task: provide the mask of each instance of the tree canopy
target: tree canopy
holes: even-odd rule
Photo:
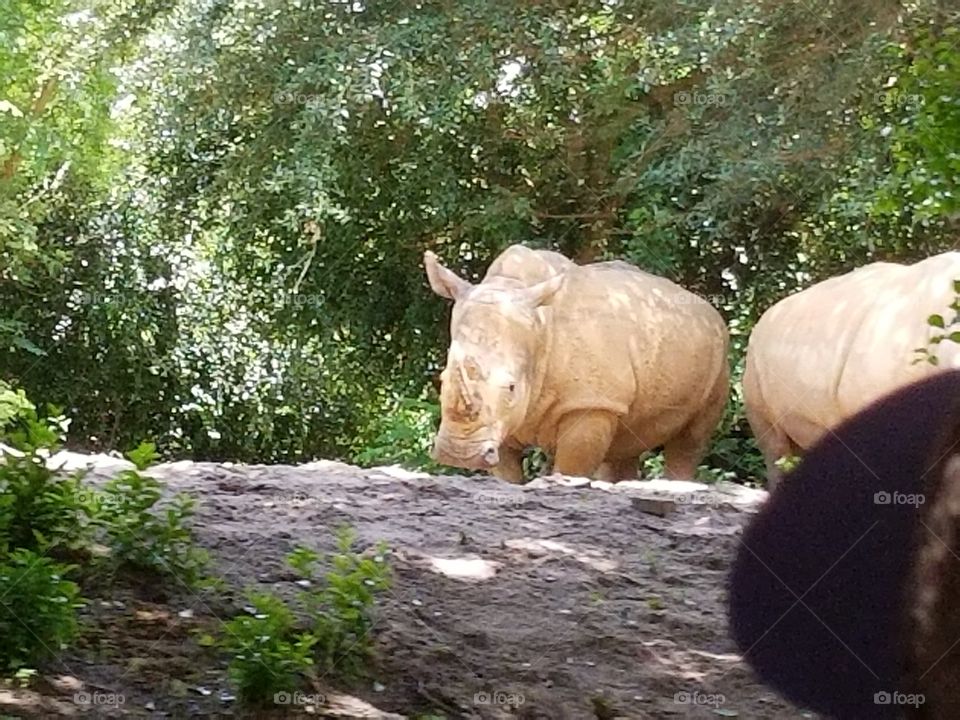
[[[72,417],[72,442],[94,448],[131,446],[150,436],[166,454],[262,461],[327,456],[422,462],[436,408],[432,379],[445,348],[447,307],[425,286],[420,257],[429,248],[466,276],[478,277],[496,253],[514,242],[557,249],[581,262],[616,256],[679,282],[714,302],[730,322],[738,370],[751,324],[770,303],[812,282],[874,259],[913,260],[956,245],[960,168],[960,10],[937,0],[706,1],[562,0],[541,3],[218,0],[9,0],[0,9],[0,213],[0,336],[4,378]],[[736,391],[710,464],[743,476],[756,470]]]

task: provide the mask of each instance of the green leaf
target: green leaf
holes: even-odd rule
[[[138,471],[143,471],[161,457],[156,451],[155,444],[148,442],[143,442],[136,448],[126,453],[126,457],[135,465]]]
[[[934,314],[929,316],[927,320],[927,324],[931,326],[943,329],[945,326],[944,320],[942,316],[938,314]]]

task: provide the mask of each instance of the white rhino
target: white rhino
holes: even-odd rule
[[[960,279],[960,252],[947,252],[911,265],[877,262],[821,282],[778,302],[764,313],[753,330],[748,344],[743,390],[746,415],[766,462],[770,483],[775,484],[780,474],[774,463],[783,456],[797,455],[814,445],[828,430],[885,394],[937,370],[958,367],[960,345],[946,341],[931,349],[939,359],[938,366],[915,361],[918,348],[926,347],[933,332],[926,319],[936,313],[950,320],[954,280]]]
[[[620,261],[579,266],[557,254],[512,246],[497,258],[482,281],[475,286],[441,265],[430,251],[423,260],[432,290],[454,302],[448,360],[441,377],[441,422],[432,451],[436,460],[457,467],[492,470],[498,477],[513,482],[522,482],[521,451],[535,444],[555,454],[554,470],[567,475],[592,476],[603,466],[608,480],[635,477],[639,457],[655,447],[664,446],[667,476],[677,479],[692,479],[720,419],[728,394],[728,333],[722,317],[707,302],[666,279],[651,275]]]

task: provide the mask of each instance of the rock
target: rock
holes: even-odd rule
[[[676,511],[677,503],[672,500],[666,499],[642,498],[631,497],[631,505],[642,512],[655,515],[660,517],[664,517]]]

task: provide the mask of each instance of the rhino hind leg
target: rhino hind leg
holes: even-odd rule
[[[723,374],[705,408],[681,431],[664,443],[663,451],[665,464],[665,475],[668,479],[690,481],[695,480],[697,468],[709,449],[711,440],[720,422],[725,408],[727,387],[726,375]]]
[[[623,459],[623,458],[605,460],[597,471],[597,479],[613,483],[625,480],[634,480],[638,478],[638,468],[639,458],[637,457]]]
[[[709,436],[706,441],[691,434],[687,430],[683,432],[665,444],[663,452],[666,478],[673,480],[694,481],[699,462],[705,453],[709,440]]]
[[[766,483],[768,491],[773,491],[781,479],[783,473],[776,463],[782,458],[799,454],[800,448],[791,439],[783,429],[774,423],[770,422],[760,414],[747,412],[747,417],[766,466]]]
[[[553,471],[567,476],[592,477],[604,462],[615,434],[618,421],[615,415],[607,411],[591,410],[571,413],[563,417],[558,424],[557,447]]]

